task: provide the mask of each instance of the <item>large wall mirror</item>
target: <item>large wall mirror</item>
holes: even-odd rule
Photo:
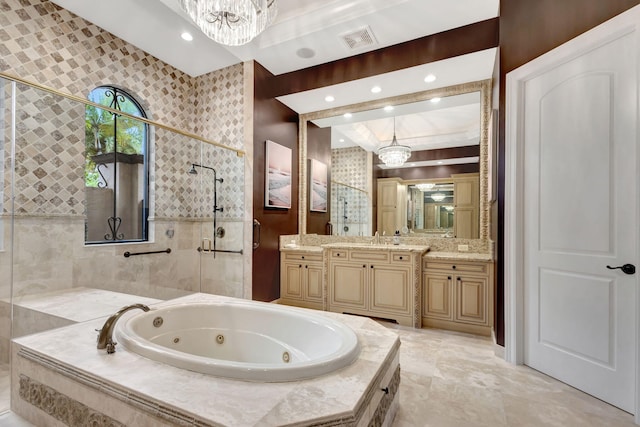
[[[408,232],[419,236],[476,238],[487,240],[489,227],[488,176],[488,157],[491,81],[484,80],[300,115],[299,157],[300,173],[299,233],[306,234],[309,211],[309,195],[307,145],[308,127],[331,128],[332,161],[331,166],[332,192],[328,208],[336,235],[371,235],[377,230],[384,230],[387,219],[380,214],[386,195],[395,192],[402,195],[401,202],[395,205],[395,212],[401,219],[394,223],[406,226]],[[412,156],[403,166],[394,168],[385,167],[375,154],[380,147],[389,145],[395,133],[399,144],[411,146]],[[455,192],[457,187],[476,195],[475,210],[472,214],[455,206]],[[355,195],[359,201],[351,206],[350,195]]]

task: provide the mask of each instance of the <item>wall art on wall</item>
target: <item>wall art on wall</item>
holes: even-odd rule
[[[266,140],[266,152],[265,157],[266,165],[265,169],[266,173],[265,182],[265,206],[277,208],[291,208],[292,162],[292,150],[272,141]]]
[[[310,189],[310,210],[317,212],[327,212],[327,192],[328,180],[327,165],[317,160],[313,159],[311,160],[310,171],[311,182]]]

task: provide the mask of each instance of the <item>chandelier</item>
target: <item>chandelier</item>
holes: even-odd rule
[[[420,183],[415,185],[416,188],[421,191],[424,192],[431,190],[435,187],[435,184],[433,183]]]
[[[218,43],[230,46],[239,46],[249,42],[263,31],[273,22],[277,13],[277,0],[180,0],[181,7],[201,30],[206,35]]]
[[[387,167],[398,167],[404,164],[408,160],[411,155],[411,149],[407,146],[399,145],[396,138],[395,127],[395,116],[393,122],[394,126],[393,137],[391,144],[379,149],[377,154]]]
[[[443,201],[446,197],[446,195],[442,193],[435,193],[431,195],[432,200],[439,202]]]

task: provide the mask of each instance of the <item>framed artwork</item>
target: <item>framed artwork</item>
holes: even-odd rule
[[[292,160],[292,150],[272,141],[267,140],[265,154],[265,206],[275,208],[291,208]]]
[[[310,176],[311,180],[310,191],[310,210],[316,212],[327,212],[327,199],[328,173],[327,165],[317,160],[313,159],[312,158],[310,166]]]

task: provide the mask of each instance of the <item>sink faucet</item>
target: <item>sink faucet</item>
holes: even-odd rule
[[[108,354],[111,354],[115,352],[115,346],[117,343],[113,341],[112,334],[113,334],[113,330],[118,319],[127,311],[138,308],[147,313],[151,309],[143,304],[134,304],[132,305],[126,306],[108,318],[101,330],[98,331],[99,335],[97,341],[97,349],[106,349]]]

